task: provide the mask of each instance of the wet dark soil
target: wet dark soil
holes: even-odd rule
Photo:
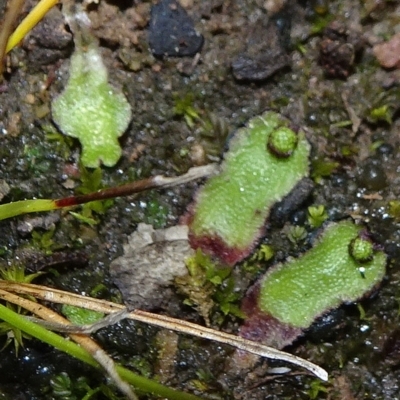
[[[353,304],[345,305],[328,329],[324,321],[287,350],[327,368],[330,375],[330,383],[323,384],[297,370],[281,375],[270,375],[269,368],[280,364],[261,362],[254,371],[234,376],[225,368],[232,349],[186,336],[181,336],[167,375],[159,379],[174,387],[191,391],[210,399],[400,399],[399,345],[400,215],[393,206],[400,195],[400,118],[400,75],[397,69],[383,69],[373,54],[373,46],[399,32],[400,8],[398,2],[320,1],[205,0],[181,2],[190,26],[196,32],[198,56],[184,50],[171,56],[169,51],[152,53],[148,41],[149,25],[157,38],[155,26],[150,24],[152,2],[146,1],[102,1],[86,5],[113,84],[123,90],[133,110],[132,122],[121,140],[123,156],[115,168],[102,168],[102,186],[110,186],[157,174],[175,175],[222,154],[228,133],[233,132],[250,118],[268,109],[282,113],[304,129],[313,148],[311,172],[315,185],[309,200],[288,217],[288,224],[305,224],[307,205],[324,205],[331,221],[350,216],[369,227],[375,240],[384,248],[389,257],[387,276],[379,289],[361,302],[365,315]],[[80,184],[79,143],[60,135],[51,120],[50,101],[62,91],[68,77],[69,57],[73,49],[72,37],[59,10],[55,8],[20,47],[12,51],[7,61],[7,71],[0,92],[0,178],[6,181],[11,189],[2,201],[7,202],[28,198],[56,198],[70,196]],[[191,200],[198,183],[182,187],[118,199],[102,214],[93,214],[99,224],[90,226],[79,221],[67,212],[57,212],[51,223],[33,222],[35,215],[0,222],[1,264],[50,265],[52,270],[36,282],[75,292],[118,301],[122,298],[108,275],[110,262],[122,253],[122,245],[140,221],[163,227],[176,224]],[[66,371],[73,380],[85,376],[93,387],[105,380],[80,364],[32,339],[17,354],[10,345],[1,353],[0,396],[5,399],[53,399],[50,379]],[[151,376],[160,371],[159,348],[156,344],[157,329],[140,324],[125,322],[97,333],[97,338],[113,357],[139,372]],[[271,226],[266,242],[275,249],[274,262],[298,254],[307,247],[312,232],[301,247],[290,242],[279,224]],[[182,304],[182,298],[175,294],[167,306],[155,311],[204,324],[204,320],[195,310]],[[237,286],[243,294],[255,277],[238,267],[233,271]],[[214,328],[237,332],[240,319],[229,317]],[[195,109],[198,116],[189,121],[176,109]],[[48,229],[55,229],[50,243],[39,239]],[[47,253],[57,254],[64,262],[56,264]],[[191,43],[181,40],[178,45],[184,48]],[[35,2],[27,1],[27,10]]]

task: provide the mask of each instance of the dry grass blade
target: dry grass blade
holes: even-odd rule
[[[9,0],[7,10],[4,15],[1,25],[0,34],[0,82],[2,81],[3,65],[3,59],[6,53],[6,49],[8,40],[11,34],[15,24],[24,4],[25,0]]]
[[[40,0],[36,5],[29,13],[21,22],[15,30],[10,36],[6,48],[6,53],[12,50],[17,44],[21,42],[24,38],[44,17],[49,10],[58,3],[58,0]],[[24,0],[21,1],[24,3]]]
[[[119,375],[115,367],[115,363],[93,339],[84,334],[70,334],[69,336],[84,349],[103,367],[120,391],[126,395],[129,400],[138,400],[131,387],[119,377]],[[11,303],[18,305],[44,320],[53,322],[67,326],[72,325],[69,321],[49,308],[30,300],[11,293],[7,291],[0,289],[0,298]]]
[[[326,371],[320,367],[306,360],[282,351],[251,341],[233,335],[218,331],[185,321],[177,319],[138,310],[128,313],[128,318],[141,322],[207,339],[222,343],[228,344],[242,350],[264,357],[277,360],[282,360],[302,367],[308,370],[324,381],[328,380],[328,375]],[[92,310],[108,314],[124,310],[125,306],[102,300],[95,299],[37,285],[29,284],[21,284],[4,281],[0,281],[0,288],[17,293],[30,295],[40,299],[56,303],[67,304]]]

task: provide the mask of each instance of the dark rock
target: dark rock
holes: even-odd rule
[[[270,53],[262,55],[255,59],[245,55],[240,55],[233,61],[232,65],[233,73],[236,79],[240,80],[257,81],[266,79],[282,68],[288,65],[288,59],[286,55],[278,53]]]
[[[369,159],[362,165],[359,171],[358,180],[359,184],[369,190],[378,191],[384,188],[388,185],[387,178],[384,170],[382,166],[382,162],[377,159]]]
[[[27,217],[24,219],[19,221],[17,225],[17,232],[23,237],[25,237],[31,233],[35,229],[42,229],[47,231],[55,228],[55,224],[61,219],[59,213],[48,213],[50,214],[35,216],[37,217]]]
[[[152,226],[141,223],[135,232],[131,235],[128,243],[124,245],[124,255],[111,262],[110,273],[113,281],[120,290],[126,305],[132,308],[139,308],[148,310],[167,307],[173,296],[172,286],[175,278],[187,274],[185,260],[194,254],[189,245],[187,237],[188,233],[187,227],[177,226],[166,229],[154,230]]]
[[[240,54],[236,58],[232,63],[232,70],[235,78],[239,80],[256,81],[265,80],[281,69],[290,65],[290,59],[282,43],[282,22],[278,27],[275,20],[267,23],[261,21],[257,23],[252,30],[247,40],[246,49]],[[290,30],[287,25],[283,26]]]
[[[42,66],[52,64],[59,60],[59,59],[68,57],[71,53],[73,48],[73,43],[72,34],[66,30],[64,18],[62,14],[57,8],[53,8],[35,28],[30,32],[29,40],[25,42],[24,46],[29,52],[28,56],[30,65],[37,65]]]
[[[364,40],[358,32],[350,31],[341,24],[334,20],[326,29],[323,37],[319,45],[320,54],[319,55],[319,62],[323,69],[327,77],[345,79],[353,72],[356,55],[361,51],[364,45]]]
[[[292,213],[305,202],[311,193],[314,187],[314,184],[312,180],[308,178],[303,178],[283,200],[278,203],[272,208],[269,220],[270,223],[276,226],[283,226],[288,219],[291,213]]]
[[[184,56],[193,56],[201,50],[204,40],[203,36],[194,29],[193,21],[187,13],[177,1],[171,0],[163,0],[152,6],[151,13],[149,31],[148,37],[150,48],[153,54],[158,57],[169,56],[183,57]]]

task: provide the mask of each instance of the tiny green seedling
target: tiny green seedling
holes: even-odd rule
[[[307,220],[309,224],[312,228],[318,228],[327,220],[328,216],[328,215],[324,206],[323,205],[319,205],[317,206],[312,206],[308,207],[308,213]]]

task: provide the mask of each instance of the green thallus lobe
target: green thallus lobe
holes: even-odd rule
[[[268,271],[262,279],[258,301],[258,307],[263,312],[290,326],[305,329],[319,316],[331,309],[338,307],[343,302],[356,300],[365,294],[381,281],[385,273],[386,255],[381,251],[374,252],[372,245],[368,240],[360,238],[361,228],[349,221],[329,225],[325,230],[313,248],[299,258],[290,260],[284,264],[279,264]],[[362,261],[363,273],[358,269]]]
[[[79,139],[82,145],[82,163],[87,167],[97,168],[101,162],[107,166],[113,166],[118,162],[122,152],[118,140],[128,126],[131,116],[131,108],[123,94],[115,90],[108,82],[108,72],[102,60],[95,38],[90,34],[89,29],[80,19],[73,16],[70,22],[74,28],[75,44],[76,48],[71,60],[69,80],[64,92],[53,101],[52,106],[53,119],[63,133]]]
[[[216,256],[225,263],[232,265],[249,255],[255,243],[263,233],[263,228],[272,206],[286,196],[300,180],[308,175],[310,147],[302,131],[296,134],[289,128],[289,121],[278,114],[270,111],[250,120],[246,127],[238,130],[230,142],[229,149],[222,164],[220,174],[211,178],[199,192],[193,209],[190,224],[190,233],[191,243],[194,248],[200,248],[206,253]],[[274,148],[274,152],[270,152],[270,147]]]

